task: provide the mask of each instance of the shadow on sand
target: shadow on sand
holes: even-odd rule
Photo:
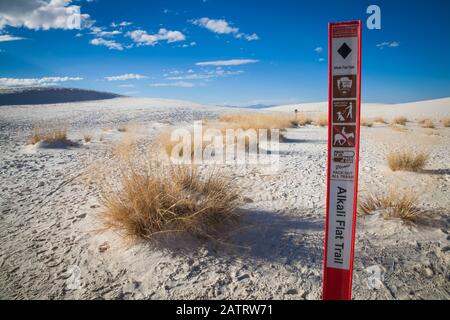
[[[263,260],[278,263],[288,264],[293,261],[301,261],[313,265],[322,263],[323,253],[322,241],[316,241],[322,236],[324,225],[323,221],[305,219],[300,217],[288,216],[282,213],[251,210],[244,210],[240,222],[224,227],[221,238],[201,239],[186,235],[177,235],[169,238],[159,239],[157,246],[170,250],[174,255],[193,256],[201,249],[207,248],[209,255],[220,257],[225,255],[237,258]]]

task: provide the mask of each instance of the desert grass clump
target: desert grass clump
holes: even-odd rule
[[[219,118],[219,120],[223,125],[227,125],[231,128],[235,129],[239,128],[245,130],[252,129],[256,130],[263,129],[284,129],[293,127],[298,125],[298,119],[297,121],[291,116],[286,115],[282,114],[268,113],[253,113],[251,114],[234,114],[224,115]]]
[[[450,118],[445,118],[441,120],[442,125],[445,127],[450,127]]]
[[[382,117],[376,117],[372,120],[376,123],[387,124],[387,121]]]
[[[123,236],[133,239],[155,240],[158,235],[174,235],[182,233],[189,234],[204,239],[220,239],[227,223],[235,222],[238,218],[238,197],[233,185],[224,175],[216,171],[203,171],[191,166],[178,166],[170,165],[154,158],[148,159],[148,155],[141,155],[136,158],[136,153],[126,161],[121,163],[113,185],[103,189],[101,197],[104,207],[102,217],[106,228],[110,228],[120,232]]]
[[[68,139],[67,134],[67,129],[63,128],[52,128],[48,129],[35,129],[31,136],[29,140],[30,144],[34,145],[41,142],[51,145],[63,144],[64,145],[74,145],[74,143]]]
[[[367,127],[371,127],[373,126],[373,122],[367,119],[361,119],[361,126]]]
[[[86,143],[90,143],[91,142],[93,138],[92,139],[92,135],[88,134],[84,134],[83,137],[83,138]]]
[[[313,123],[313,119],[307,116],[301,115],[297,117],[295,121],[299,127],[300,126],[311,125]]]
[[[419,122],[419,123],[422,128],[434,129],[435,127],[435,126],[432,120],[430,119],[424,119]]]
[[[397,190],[391,189],[387,194],[379,194],[369,193],[359,201],[359,214],[364,215],[368,215],[378,210],[384,210],[383,217],[386,219],[398,218],[407,221],[415,221],[420,211],[418,207],[418,197],[416,193],[409,189],[399,189]]]
[[[328,125],[328,117],[326,116],[320,116],[315,119],[314,118],[313,124],[318,125],[316,126],[324,127]]]
[[[393,171],[406,171],[417,172],[422,170],[426,164],[428,160],[429,156],[426,152],[418,152],[411,150],[402,150],[400,151],[394,151],[389,153],[386,158],[388,163],[389,168]]]
[[[407,121],[408,121],[406,117],[402,116],[398,116],[400,117],[396,117],[392,120],[392,124],[398,125],[402,125],[402,126],[406,125]]]

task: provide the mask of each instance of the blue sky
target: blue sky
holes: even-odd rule
[[[0,0],[0,86],[55,85],[85,88],[138,96],[182,99],[208,103],[240,105],[325,101],[327,97],[327,24],[332,21],[363,20],[363,75],[362,90],[364,102],[402,102],[430,99],[450,96],[450,42],[448,37],[450,2],[445,0],[409,1],[285,1],[191,0],[187,1],[93,0]],[[368,30],[365,26],[367,6],[377,4],[381,10],[381,30]],[[81,25],[70,24],[78,9],[81,14]]]

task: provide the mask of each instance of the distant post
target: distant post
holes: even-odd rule
[[[295,109],[295,121],[299,120],[298,119],[298,109]]]
[[[326,204],[325,249],[323,284],[323,300],[351,300],[355,232],[357,205],[360,127],[361,77],[361,21],[329,23],[329,101],[328,114],[329,118],[328,135],[327,192]]]

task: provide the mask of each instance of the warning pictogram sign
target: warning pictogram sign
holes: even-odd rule
[[[356,220],[359,150],[361,75],[361,21],[356,22],[334,23],[329,24],[329,46],[330,50],[329,81],[329,129],[327,191],[324,274],[323,281],[323,299],[351,299],[355,228]]]

